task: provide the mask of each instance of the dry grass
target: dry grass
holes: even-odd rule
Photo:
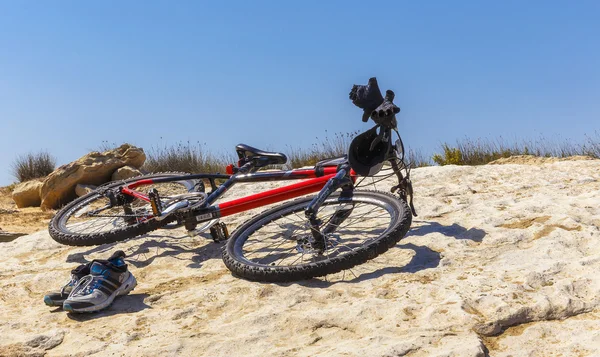
[[[227,165],[238,161],[231,155],[215,155],[209,151],[200,143],[192,144],[188,141],[179,143],[170,146],[166,145],[153,147],[146,151],[147,158],[141,170],[149,172],[167,172],[172,171],[192,173],[209,173],[224,172]]]
[[[24,155],[20,155],[12,162],[12,174],[19,182],[23,182],[38,178],[44,177],[53,172],[56,166],[56,159],[46,151],[41,151],[37,153],[29,153]]]
[[[352,140],[360,132],[340,133],[335,133],[331,138],[326,131],[325,137],[321,139],[317,137],[317,143],[313,144],[310,148],[301,148],[288,146],[288,159],[287,168],[295,168],[314,165],[318,162],[327,159],[340,157],[346,155],[350,144]]]
[[[420,150],[409,149],[407,153],[405,162],[412,168],[423,167],[431,166],[432,164],[431,158]]]
[[[146,151],[147,159],[142,169],[148,172],[155,172],[174,171],[194,173],[205,172],[224,172],[226,165],[239,161],[234,154],[215,154],[198,142],[194,144],[187,142],[180,142],[174,145],[166,145],[153,147]],[[306,166],[311,166],[322,160],[346,155],[351,139],[359,133],[355,132],[343,134],[339,132],[330,137],[326,132],[325,138],[321,139],[317,137],[317,142],[309,148],[301,148],[289,146],[285,153],[289,160],[286,165],[267,168],[283,168],[288,169]],[[104,145],[103,148],[108,148],[112,145]]]
[[[554,157],[563,158],[573,156],[587,156],[595,158],[600,158],[600,134],[597,130],[594,135],[586,136],[584,143],[577,143],[567,140],[552,140],[542,137],[536,140],[527,140],[508,142],[501,137],[497,139],[475,139],[466,138],[457,141],[455,145],[451,145],[447,143],[441,144],[441,153],[437,153],[433,155],[433,161],[439,165],[482,165],[503,158],[520,155],[531,155],[539,157]]]

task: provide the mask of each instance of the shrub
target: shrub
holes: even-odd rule
[[[41,151],[37,153],[30,153],[18,156],[13,162],[12,167],[12,174],[19,182],[23,182],[38,178],[44,177],[53,172],[56,166],[56,159],[47,152],[45,151]]]

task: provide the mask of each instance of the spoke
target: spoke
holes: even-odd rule
[[[242,249],[242,253],[247,259],[264,266],[268,265],[285,266],[302,265],[321,260],[327,261],[355,251],[380,237],[390,223],[390,214],[386,208],[370,202],[353,200],[348,202],[332,201],[327,202],[319,209],[318,218],[321,222],[321,227],[328,225],[335,229],[335,234],[326,234],[326,248],[324,252],[318,255],[308,242],[299,242],[291,237],[301,237],[312,240],[311,232],[312,228],[303,214],[305,207],[298,206],[291,210],[280,214],[248,234]],[[332,219],[346,210],[353,210],[340,224],[333,224]]]
[[[282,242],[277,245],[274,249],[275,250],[279,248],[279,247],[285,243],[286,243],[286,240],[283,240]],[[248,257],[253,254],[256,254],[261,251],[259,250],[256,251],[251,253],[246,257]],[[257,262],[260,263],[260,262],[261,261]],[[262,259],[261,260],[262,262]]]
[[[111,223],[111,221],[106,221],[105,219],[105,223],[99,227],[99,228],[92,232],[92,233],[96,233],[99,232],[105,227]]]
[[[290,256],[283,258],[277,265],[279,266],[283,261],[289,257]],[[296,248],[297,247],[293,247],[289,249],[286,251],[286,252],[290,250],[295,250]]]
[[[359,182],[355,185],[355,187],[359,187],[362,182],[368,177],[366,176],[365,176],[361,178]]]
[[[354,224],[356,221],[364,219],[365,216],[372,213],[374,213],[370,211],[366,211],[362,216],[354,218],[348,222],[346,221],[342,223],[348,223],[348,225],[346,227],[350,225],[350,224]],[[368,217],[371,218],[378,218],[382,217],[386,214],[384,212],[383,214],[376,217]],[[339,226],[343,227],[342,225]],[[386,212],[387,214],[387,211]]]
[[[95,222],[92,221],[88,222],[78,222],[72,223],[72,226],[78,226],[83,225],[87,223],[86,228],[90,226],[90,225],[94,223]]]
[[[301,252],[301,255],[289,265],[292,266],[299,260],[302,259],[302,261],[304,261],[303,257],[304,253]]]
[[[345,228],[364,221],[364,219],[362,221],[361,218],[371,219],[374,219],[388,216],[385,214],[383,214],[375,217],[364,217],[364,215],[360,217],[351,219],[351,220],[346,219],[345,221],[338,225],[332,224],[330,225],[340,228]],[[344,227],[343,224],[346,223]],[[369,213],[371,212],[366,212]]]
[[[265,237],[261,239],[257,239],[255,242],[251,242],[245,246],[247,246],[252,245],[257,243],[262,242],[268,239],[272,239],[272,237]],[[296,231],[302,227],[299,227],[295,229],[290,233],[290,236],[293,236]],[[284,232],[289,230],[289,229],[282,227],[281,228]],[[262,227],[257,230],[257,232],[261,230],[261,229],[266,226],[264,224]],[[261,232],[264,233],[277,233],[275,232]],[[267,222],[270,223],[275,223],[274,221],[270,221],[272,222]],[[280,218],[284,218],[286,217],[282,217]],[[278,226],[280,225],[276,223],[278,225]]]
[[[293,247],[285,250],[277,256],[281,256],[285,255],[285,253],[293,249],[295,249],[295,247]],[[260,264],[262,261],[269,257],[269,254],[258,261],[256,262]],[[279,245],[275,248],[275,250],[280,247],[283,243]],[[278,259],[274,259],[272,263],[277,260]]]

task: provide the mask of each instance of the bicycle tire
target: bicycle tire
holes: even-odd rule
[[[250,236],[268,225],[293,213],[299,213],[303,217],[303,211],[313,197],[298,199],[270,209],[256,216],[238,228],[231,236],[223,250],[223,260],[225,264],[235,275],[249,280],[269,282],[283,282],[303,280],[335,273],[348,269],[372,259],[385,252],[403,238],[410,228],[412,217],[410,210],[406,202],[400,198],[387,193],[375,191],[354,191],[352,199],[353,208],[362,203],[368,203],[386,210],[390,216],[389,226],[378,236],[367,244],[361,245],[345,254],[340,254],[334,257],[327,254],[327,258],[303,263],[286,266],[275,266],[267,260],[266,264],[254,261],[245,256],[244,247]],[[275,223],[289,236],[281,238],[286,243],[290,243],[292,249],[285,250],[293,253],[293,241],[295,230],[291,232],[289,227]],[[332,194],[321,207],[320,213],[325,206],[339,204],[339,194]],[[279,245],[277,254],[286,255],[281,253],[284,249]],[[298,240],[296,236],[296,248],[300,253]],[[268,240],[263,232],[261,241]],[[283,236],[284,234],[278,233],[274,236]],[[356,238],[349,238],[348,243]],[[337,243],[336,251],[341,243]],[[342,228],[343,223],[337,227]],[[285,256],[282,260],[289,259]],[[334,238],[331,244],[333,248]]]
[[[152,219],[142,222],[116,227],[107,231],[101,232],[78,233],[68,229],[66,224],[70,218],[74,217],[74,213],[82,209],[96,201],[101,199],[102,195],[96,190],[74,200],[59,210],[49,223],[49,233],[52,238],[59,243],[74,246],[91,246],[117,242],[138,236],[160,228],[174,221],[175,217],[168,217],[161,221]],[[186,173],[170,172],[158,173],[140,176],[117,182],[112,182],[102,186],[102,188],[111,188],[137,181],[139,180],[187,175]],[[181,180],[175,182],[188,182],[190,187],[194,185],[195,180]]]

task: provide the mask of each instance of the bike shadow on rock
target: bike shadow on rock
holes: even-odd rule
[[[196,237],[191,238],[184,234],[184,235],[167,239],[164,235],[156,234],[148,234],[133,238],[131,239],[140,239],[141,243],[122,250],[127,254],[126,262],[137,268],[143,268],[153,263],[157,258],[168,257],[183,260],[193,261],[186,267],[193,268],[200,268],[204,261],[212,259],[220,259],[222,243],[214,244],[208,234],[202,233]],[[83,252],[73,253],[68,256],[66,261],[81,264],[85,264],[92,260],[85,257],[95,253],[103,253],[108,257],[116,250],[115,246],[121,242],[116,242],[97,246]],[[199,247],[190,247],[191,242],[190,239],[206,241],[206,244]],[[192,255],[191,258],[189,256],[181,257],[181,255]]]
[[[434,221],[415,221],[415,223],[419,223],[421,225],[411,228],[405,237],[418,236],[424,236],[433,233],[440,233],[446,236],[461,240],[467,239],[479,243],[481,243],[483,239],[487,234],[484,230],[476,228],[467,229],[459,224],[454,223],[450,226],[446,226]]]
[[[351,268],[346,272],[341,280],[332,282],[325,280],[317,279],[295,282],[297,284],[307,287],[321,288],[340,283],[356,283],[372,279],[376,279],[388,274],[409,273],[413,274],[423,270],[435,268],[439,266],[441,259],[440,253],[426,246],[417,245],[413,243],[397,244],[391,249],[410,249],[415,252],[410,261],[402,267],[392,266],[381,268],[370,272],[366,272],[359,275],[355,275]],[[437,222],[423,221],[415,221],[421,225],[411,228],[405,238],[412,236],[418,237],[433,233],[440,233],[446,236],[461,240],[466,239],[480,243],[487,234],[484,230],[473,228],[467,229],[455,223],[449,226],[445,226]],[[345,279],[346,276],[351,276],[349,280]],[[290,285],[295,283],[285,283],[284,285]]]
[[[137,294],[134,293],[117,297],[109,307],[101,311],[90,313],[67,313],[67,317],[73,320],[82,322],[102,318],[108,317],[120,314],[136,313],[151,307],[143,301],[151,295],[143,293]]]
[[[349,269],[343,273],[342,279],[337,281],[328,281],[327,278],[316,279],[280,284],[285,286],[295,284],[301,285],[306,287],[319,288],[328,287],[335,284],[356,283],[372,279],[376,279],[388,274],[409,273],[415,273],[426,269],[430,269],[438,267],[441,260],[440,253],[433,250],[425,246],[419,246],[412,243],[394,246],[397,249],[412,249],[415,253],[407,264],[401,267],[391,266],[382,268],[369,272],[362,273],[357,275],[353,272],[353,268]],[[350,276],[350,280],[345,278]]]

